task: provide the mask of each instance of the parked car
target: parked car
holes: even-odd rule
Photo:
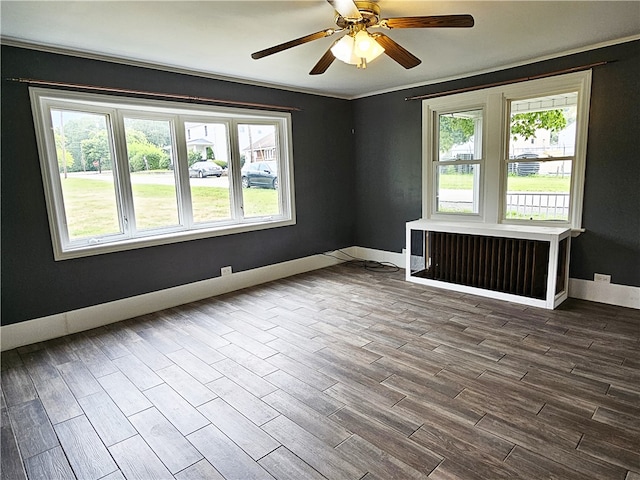
[[[203,178],[209,176],[213,176],[220,177],[223,172],[221,167],[212,161],[198,161],[189,167],[189,176]]]
[[[516,163],[512,163],[514,172],[519,176],[526,176],[538,174],[540,166],[539,162],[518,162]],[[539,155],[534,153],[525,153],[519,155],[514,158],[519,159],[526,159],[539,158]]]
[[[277,162],[273,161],[269,161],[267,162],[257,162],[246,164],[243,167],[241,171],[242,187],[247,188],[254,186],[277,189],[278,187],[278,179]]]

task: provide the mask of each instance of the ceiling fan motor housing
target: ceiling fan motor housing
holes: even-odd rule
[[[380,19],[380,8],[377,3],[366,1],[356,1],[355,3],[361,15],[361,19],[355,19],[345,18],[338,14],[336,15],[335,22],[338,27],[343,28],[349,28],[349,26],[356,24],[362,24],[365,28],[372,26],[377,25]]]

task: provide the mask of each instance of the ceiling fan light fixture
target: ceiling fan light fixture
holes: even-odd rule
[[[366,30],[360,30],[355,34],[354,41],[354,54],[359,57],[367,57],[370,51],[373,47],[373,39],[371,38]]]
[[[366,56],[367,60],[368,61],[369,61],[373,60],[378,57],[383,53],[385,52],[385,50],[374,38],[370,36],[371,44],[370,48]]]
[[[335,43],[331,50],[335,57],[348,64],[355,65],[359,68],[366,68],[367,63],[370,62],[382,54],[385,50],[364,28],[355,34],[351,32],[343,37]]]
[[[346,63],[352,64],[353,51],[354,47],[354,38],[350,35],[345,35],[337,41],[335,43],[331,48],[331,51],[336,58]]]

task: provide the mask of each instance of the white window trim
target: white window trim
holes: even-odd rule
[[[474,98],[484,100],[480,97],[453,99],[452,103],[447,103],[441,108],[433,108],[431,103],[423,105],[423,117],[425,126],[423,131],[424,136],[423,141],[427,150],[429,175],[426,183],[431,189],[427,192],[423,185],[423,212],[429,212],[430,217],[451,221],[464,216],[465,221],[483,221],[484,192],[482,188],[473,193],[478,196],[478,213],[444,213],[436,211],[437,176],[435,172],[439,165],[448,164],[452,165],[459,164],[477,164],[480,172],[478,185],[484,185],[486,158],[486,149],[485,145],[488,139],[484,122],[486,118],[486,105],[483,101],[473,104]],[[438,115],[442,114],[481,110],[483,114],[483,124],[481,134],[481,156],[475,160],[450,162],[439,161],[439,141],[436,137],[438,130]],[[426,169],[423,162],[423,173]]]
[[[591,83],[591,70],[484,89],[425,100],[422,107],[423,123],[423,181],[422,198],[423,218],[434,220],[461,222],[477,222],[495,224],[566,226],[572,228],[574,233],[582,231],[582,215]],[[570,193],[569,221],[540,221],[504,219],[503,214],[505,208],[506,168],[503,164],[508,154],[508,101],[528,97],[549,95],[569,91],[578,91],[578,110],[575,151],[573,157]],[[469,110],[483,108],[486,116],[483,123],[483,160],[480,179],[482,186],[480,197],[479,214],[444,214],[435,211],[436,184],[434,161],[438,158],[434,127],[436,115],[440,112]]]
[[[296,223],[294,195],[291,113],[181,103],[172,101],[143,99],[30,87],[30,95],[54,257],[55,261],[205,238],[292,225]],[[114,176],[119,175],[116,184],[117,195],[124,195],[119,189],[126,188],[129,181],[128,167],[118,175],[116,170],[122,170],[127,160],[122,132],[115,132],[122,124],[123,112],[131,111],[149,118],[170,118],[174,135],[175,170],[177,177],[178,202],[182,216],[177,227],[139,232],[134,236],[119,234],[101,237],[93,241],[71,242],[68,237],[55,143],[49,110],[51,106],[67,107],[71,102],[84,110],[112,115],[112,123],[107,125],[114,157]],[[239,218],[207,224],[194,224],[190,216],[190,194],[186,149],[186,134],[179,125],[195,120],[228,124],[231,204],[242,210],[242,194],[237,127],[238,123],[275,125],[281,157],[278,174],[280,215],[274,216]],[[123,208],[130,204],[130,199],[123,199]]]

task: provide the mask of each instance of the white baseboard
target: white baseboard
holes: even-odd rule
[[[0,346],[3,351],[83,331],[172,307],[279,279],[341,263],[340,259],[320,254],[201,281],[114,301],[4,326],[0,327]],[[351,247],[342,250],[356,257],[355,248]],[[338,257],[340,252],[328,252]]]
[[[405,265],[405,257],[403,253],[384,251],[362,247],[355,246],[351,248],[352,252],[351,254],[359,258],[373,261],[391,263],[403,269]]]
[[[339,258],[348,258],[337,251],[332,253],[335,257],[324,255],[315,255],[246,271],[136,296],[0,327],[0,346],[3,351],[83,331],[172,307],[317,269],[323,268],[340,263]],[[640,288],[620,285],[574,279],[570,279],[569,288],[569,296],[586,300],[640,309]],[[390,262],[404,269],[404,254],[353,246],[341,250],[351,256],[372,261]]]
[[[636,309],[640,309],[640,287],[636,287],[623,285],[570,278],[569,281],[569,296],[575,298]]]

